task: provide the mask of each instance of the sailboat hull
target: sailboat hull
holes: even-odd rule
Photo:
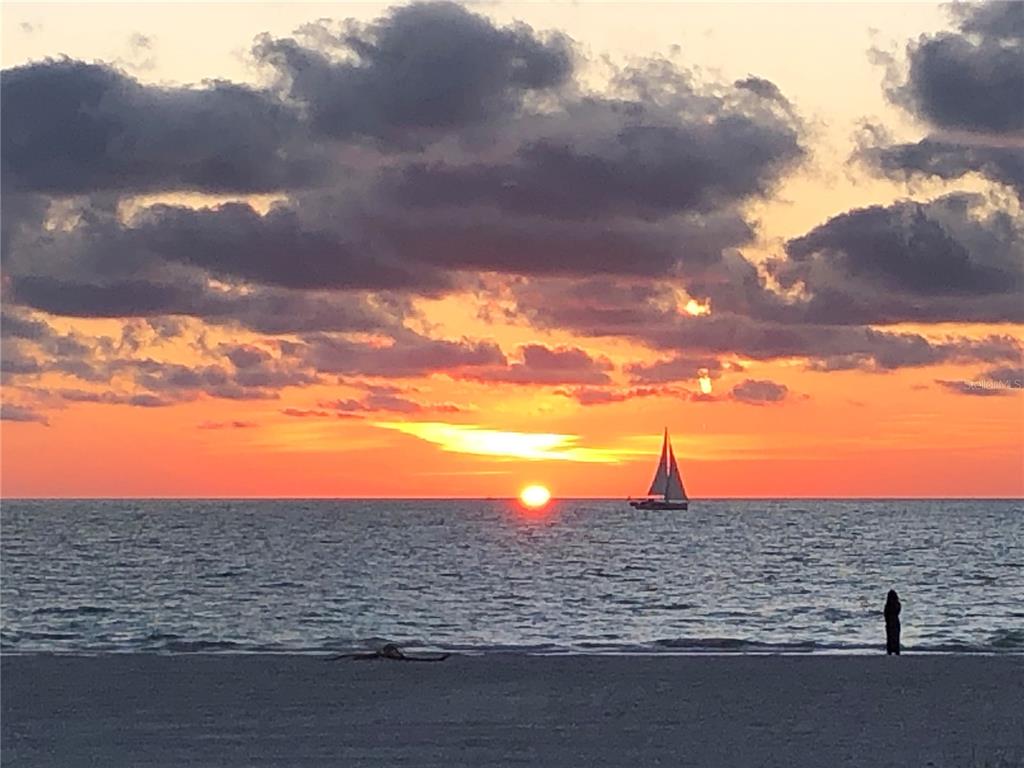
[[[629,501],[630,506],[635,509],[648,510],[688,510],[688,501],[674,501],[654,500],[648,499],[646,500]]]

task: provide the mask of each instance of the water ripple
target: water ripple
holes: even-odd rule
[[[877,652],[884,641],[880,610],[887,589],[895,586],[903,598],[903,641],[910,651],[1024,653],[1024,515],[1018,501],[698,502],[685,514],[636,513],[618,502],[558,501],[545,518],[523,518],[514,504],[498,501],[259,501],[14,501],[3,503],[0,548],[0,650],[7,652],[156,652],[161,653],[330,652],[377,647],[385,642],[465,652],[493,650],[539,653],[752,653]]]

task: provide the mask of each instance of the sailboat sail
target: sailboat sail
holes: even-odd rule
[[[670,444],[669,449],[669,469],[664,493],[666,501],[685,501],[687,498],[683,485],[680,471],[675,458],[673,449]]]
[[[668,434],[666,429],[664,437],[663,446],[657,469],[647,494],[649,496],[662,496],[666,494],[668,479],[668,468],[667,470],[669,445],[668,440]]]
[[[655,474],[648,491],[647,498],[629,501],[630,507],[640,510],[688,510],[688,500],[667,428],[664,434],[662,449]]]

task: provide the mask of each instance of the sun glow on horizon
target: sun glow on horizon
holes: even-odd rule
[[[523,488],[520,494],[520,500],[525,506],[535,509],[542,507],[548,503],[551,497],[550,492],[544,485],[532,484]]]

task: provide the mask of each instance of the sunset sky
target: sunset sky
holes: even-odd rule
[[[534,481],[561,497],[643,495],[667,426],[691,497],[826,496],[1024,496],[1024,5],[847,4],[487,3],[465,4],[4,4],[2,39],[2,492],[4,496],[510,496]]]

